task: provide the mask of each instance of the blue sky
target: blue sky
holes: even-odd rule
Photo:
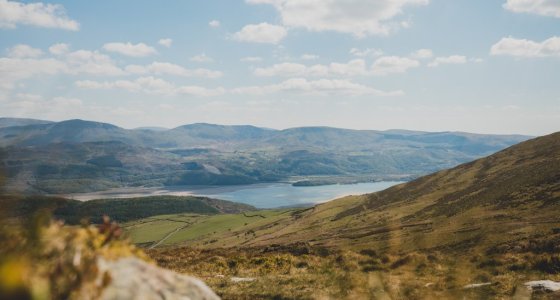
[[[517,133],[537,135],[560,131],[560,1],[554,0],[328,0],[164,1],[83,1],[23,2],[0,0],[0,115],[8,117],[27,117],[54,120],[77,118],[108,122],[127,128],[146,126],[173,127],[189,123],[249,124],[274,128],[317,125],[362,129],[383,129],[398,128],[433,131],[464,131],[486,133]]]

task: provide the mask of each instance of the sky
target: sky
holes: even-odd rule
[[[283,0],[127,1],[52,1],[44,2],[0,0],[0,116],[36,118],[56,121],[77,118],[111,123],[126,128],[154,126],[171,128],[188,123],[246,124],[279,129],[303,126],[328,126],[358,129],[408,129],[413,130],[542,135],[560,130],[560,0]]]

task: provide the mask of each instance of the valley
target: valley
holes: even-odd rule
[[[221,216],[175,215],[135,221],[124,225],[132,241],[151,249],[147,252],[163,266],[202,277],[225,298],[248,297],[260,298],[283,297],[307,298],[318,290],[306,290],[306,286],[314,286],[330,297],[354,298],[399,297],[410,299],[443,298],[450,299],[458,297],[480,298],[527,297],[523,283],[532,280],[560,280],[559,248],[560,232],[558,217],[560,206],[560,133],[524,142],[485,158],[442,171],[371,194],[346,197],[308,208],[270,210]],[[233,283],[228,279],[233,277],[256,278],[244,283]],[[149,228],[152,222],[156,228],[167,228],[157,234]],[[554,295],[536,293],[537,299]],[[171,225],[178,220],[185,223]],[[324,270],[337,270],[331,274]]]
[[[560,0],[439,1],[421,0],[317,0],[139,1],[0,0],[0,300],[521,300],[560,300]]]
[[[196,186],[203,185],[218,186],[281,182],[291,182],[300,185],[321,185],[325,184],[407,180],[484,156],[529,138],[521,135],[486,135],[456,132],[426,132],[399,130],[376,131],[372,130],[354,130],[324,127],[306,127],[277,130],[248,126],[230,126],[207,124],[192,124],[166,130],[140,129],[125,129],[110,124],[79,120],[56,122],[22,119],[0,119],[0,163],[7,177],[5,189],[12,192],[32,194],[67,194],[103,191],[118,188],[143,187]]]
[[[358,195],[378,191],[399,183],[394,181],[382,181],[380,182],[369,182],[350,184],[341,184],[306,186],[297,186],[287,183],[262,183],[247,185],[221,186],[174,186],[162,188],[134,188],[116,189],[100,192],[83,193],[63,195],[64,197],[82,201],[87,201],[97,199],[109,199],[154,196],[184,196],[193,195],[221,199],[251,205],[261,209],[284,207],[307,206],[350,195]]]
[[[318,297],[352,299],[453,299],[465,297],[471,299],[551,299],[558,294],[528,290],[524,283],[543,280],[560,281],[560,224],[558,220],[560,205],[560,133],[524,141],[490,155],[423,176],[407,174],[409,181],[387,181],[353,184],[323,185],[348,180],[348,175],[290,174],[290,181],[226,185],[206,185],[168,186],[163,171],[161,185],[126,186],[125,179],[107,191],[69,194],[70,199],[60,197],[5,193],[2,199],[9,212],[8,220],[25,219],[43,211],[75,228],[84,223],[107,224],[104,214],[120,224],[124,238],[143,250],[158,266],[202,278],[220,296],[226,299],[305,299]],[[153,149],[136,152],[134,146],[119,144],[127,155],[138,155],[147,151],[155,158],[173,161],[199,175],[203,172],[225,176],[227,165],[203,163],[205,154],[189,161],[167,150]],[[40,149],[47,155],[53,149],[80,149],[74,159],[91,161],[81,147],[89,149],[110,149],[115,142],[107,141],[93,147],[87,143],[26,146],[17,155],[22,158]],[[92,160],[107,170],[114,171],[124,166],[123,160],[106,157]],[[167,165],[168,161],[161,161],[157,168]],[[55,180],[66,181],[63,176]]]

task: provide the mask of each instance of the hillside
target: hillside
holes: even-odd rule
[[[557,299],[559,292],[547,292],[542,289],[527,290],[527,285],[544,280],[560,281],[560,132],[518,144],[488,157],[445,170],[372,194],[346,197],[310,208],[259,212],[262,217],[250,219],[242,215],[229,216],[227,220],[211,216],[200,218],[182,217],[183,221],[193,224],[177,230],[165,240],[166,246],[148,252],[161,266],[210,278],[208,284],[226,298],[310,298],[317,294],[334,299]],[[134,239],[141,239],[154,230],[148,226],[134,225],[128,231]],[[228,276],[241,276],[256,279],[242,288],[227,282]],[[217,273],[225,275],[225,279],[212,277]],[[200,231],[205,226],[211,226],[212,230]],[[157,233],[149,237],[157,241]]]
[[[324,127],[307,127],[276,130],[243,125],[231,126],[208,124],[190,124],[171,129],[147,130],[130,130],[104,123],[76,120],[49,123],[10,120],[11,126],[0,128],[0,150],[1,164],[8,176],[8,188],[13,191],[32,193],[71,193],[104,190],[115,187],[179,185],[226,185],[264,182],[287,181],[304,176],[335,176],[346,182],[357,182],[374,178],[378,180],[408,179],[453,166],[493,153],[528,138],[515,135],[486,135],[456,132],[443,132],[435,133],[399,130],[378,131],[368,130],[354,130]]]
[[[53,216],[71,224],[78,224],[84,219],[96,223],[102,222],[102,218],[105,214],[117,222],[125,222],[148,218],[154,216],[172,214],[198,214],[202,215],[233,214],[256,210],[253,206],[205,197],[185,196],[158,196],[135,198],[111,199],[102,199],[83,202],[64,198],[33,196],[24,197],[18,196],[2,196],[2,203],[8,216],[17,218],[31,216],[36,212],[43,209],[51,211]]]
[[[319,205],[309,209],[292,213],[291,217],[281,221],[276,220],[276,226],[264,225],[260,228],[253,228],[256,234],[253,239],[241,241],[232,236],[225,238],[224,243],[261,246],[273,243],[280,244],[303,242],[332,247],[373,247],[377,249],[406,251],[411,250],[448,247],[458,249],[470,246],[487,248],[505,241],[533,235],[537,229],[558,226],[558,215],[560,211],[560,132],[518,144],[488,157],[445,170],[372,194],[348,197]]]
[[[171,176],[184,173],[183,160],[175,154],[150,148],[134,146],[117,141],[105,141],[107,142],[61,143],[56,143],[40,146],[18,147],[9,146],[1,150],[3,170],[7,176],[7,189],[16,192],[41,193],[74,193],[109,189],[123,185],[136,186],[147,186],[162,185]]]

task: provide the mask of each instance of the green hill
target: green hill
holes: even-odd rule
[[[43,209],[50,211],[57,218],[72,224],[76,224],[85,219],[95,223],[101,223],[103,215],[108,215],[113,221],[124,222],[147,218],[154,216],[170,214],[181,214],[185,213],[205,215],[232,214],[256,210],[249,205],[204,197],[186,196],[159,196],[117,199],[102,199],[83,202],[69,199],[52,197],[32,196],[23,197],[19,196],[2,196],[1,201],[9,217],[27,217]]]

